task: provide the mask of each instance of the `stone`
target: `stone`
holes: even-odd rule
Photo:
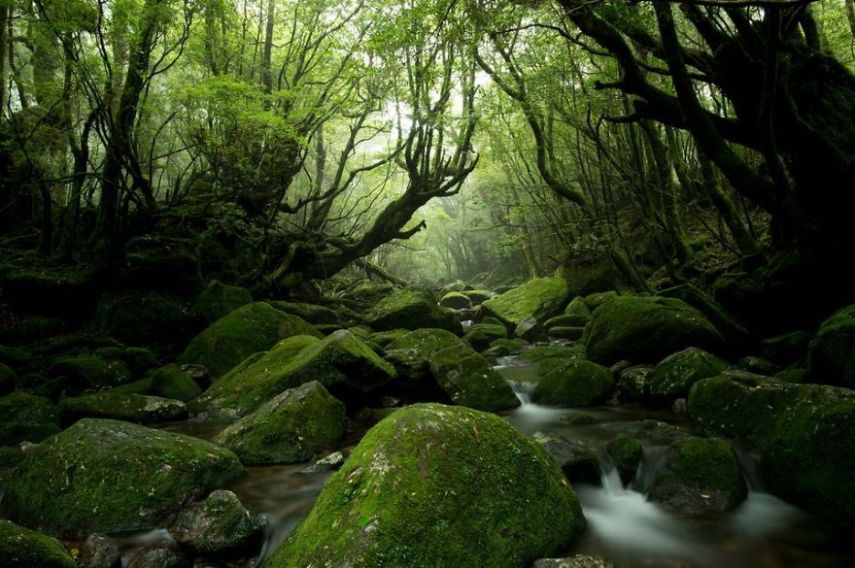
[[[310,466],[307,467],[301,470],[300,473],[320,473],[333,471],[337,471],[344,465],[345,459],[344,455],[340,452],[336,451],[323,458],[318,460]]]
[[[562,277],[553,276],[531,280],[520,286],[484,302],[481,307],[484,313],[499,319],[510,329],[514,329],[516,335],[523,337],[530,336],[537,333],[542,323],[557,313],[565,306],[569,293],[567,283]]]
[[[855,304],[839,310],[821,324],[816,336],[810,343],[808,361],[808,368],[811,381],[817,383],[851,388],[855,388]]]
[[[233,492],[224,490],[215,490],[204,501],[194,502],[180,512],[168,527],[168,531],[177,543],[195,555],[219,557],[226,556],[235,556],[243,554],[254,555],[254,548],[261,544],[261,527]]]
[[[566,306],[563,313],[566,319],[567,325],[578,326],[585,326],[591,317],[591,310],[587,303],[583,297],[577,296]]]
[[[462,334],[462,327],[453,311],[439,306],[434,296],[429,292],[414,288],[404,288],[388,296],[373,306],[366,316],[366,321],[371,327],[379,330],[404,329],[415,330],[425,328],[434,328],[447,330],[458,335]]]
[[[532,401],[536,403],[550,406],[569,407],[579,407],[592,406],[604,403],[611,397],[615,387],[611,372],[603,366],[581,359],[572,359],[561,364],[542,377],[532,394]]]
[[[50,399],[19,391],[0,398],[0,447],[14,445],[24,441],[37,443],[59,432],[59,425],[58,410]]]
[[[132,382],[134,378],[124,361],[118,360],[107,360],[91,355],[79,355],[60,358],[54,361],[48,370],[49,376],[53,378],[64,377],[70,388],[77,392],[90,389],[97,389],[118,386]]]
[[[578,442],[572,442],[561,436],[548,435],[537,431],[532,437],[545,448],[558,464],[566,477],[573,483],[583,483],[599,485],[601,481],[600,465],[595,452],[587,446]]]
[[[75,561],[62,544],[53,538],[28,529],[6,520],[0,520],[0,563],[5,568],[75,568]]]
[[[128,561],[127,568],[190,568],[191,562],[174,543],[166,541],[145,545],[135,550],[130,556]]]
[[[780,365],[798,364],[801,365],[806,362],[810,343],[812,338],[810,334],[802,330],[798,330],[784,334],[764,339],[760,342],[759,354],[763,357]]]
[[[687,397],[690,389],[693,384],[702,379],[718,375],[728,368],[728,363],[701,349],[690,347],[670,355],[657,364],[653,370],[646,376],[645,385],[645,395],[647,399],[658,404],[669,404],[679,398]]]
[[[473,307],[474,306],[480,306],[484,302],[492,298],[495,294],[488,290],[479,290],[466,290],[462,291],[462,294],[466,295],[469,299]]]
[[[482,351],[488,348],[496,339],[506,339],[508,335],[507,330],[503,324],[479,323],[472,325],[467,329],[463,339],[469,343],[475,351]]]
[[[80,547],[77,559],[77,564],[78,568],[121,568],[121,552],[117,541],[106,536],[96,533],[88,537]]]
[[[622,400],[629,401],[639,401],[645,398],[648,392],[647,380],[654,367],[647,365],[634,365],[626,369],[620,373],[618,384],[619,393]]]
[[[445,294],[439,301],[439,305],[443,307],[458,310],[468,309],[472,307],[472,302],[468,296],[460,292],[453,292],[453,291]]]
[[[429,359],[431,373],[439,386],[455,404],[486,411],[499,411],[518,407],[521,403],[513,390],[500,374],[492,368],[485,358],[463,343],[459,345],[447,347],[431,355]]]
[[[636,472],[644,457],[643,447],[640,441],[636,438],[625,435],[618,435],[607,443],[606,450],[614,465],[623,483],[628,484],[635,476]]]
[[[134,393],[129,393],[106,391],[103,392],[62,399],[59,404],[60,419],[63,424],[72,424],[81,418],[107,418],[143,424],[174,421],[188,418],[188,412],[184,403],[176,400]]]
[[[238,286],[224,284],[216,280],[211,280],[193,301],[191,305],[191,312],[198,320],[208,325],[237,309],[253,302],[252,294],[248,289]]]
[[[340,324],[340,319],[336,311],[328,307],[307,303],[283,301],[273,301],[269,303],[275,308],[290,314],[295,315],[315,325],[336,325]]]
[[[170,364],[156,370],[152,375],[151,382],[151,390],[152,394],[162,397],[178,400],[184,402],[188,402],[198,396],[202,391],[197,382],[190,377],[190,375],[183,370],[178,365]]]
[[[546,558],[537,560],[532,566],[532,568],[617,568],[615,564],[599,556],[583,555],[579,554],[568,558]]]
[[[14,390],[17,376],[14,370],[8,366],[0,362],[0,396],[6,395]]]

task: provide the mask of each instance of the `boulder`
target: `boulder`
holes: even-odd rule
[[[606,367],[581,359],[573,359],[565,362],[553,369],[540,379],[532,395],[532,401],[539,404],[564,407],[581,407],[597,405],[605,402],[610,398],[615,386],[611,372]]]
[[[75,568],[75,562],[73,558],[60,542],[52,538],[5,520],[0,520],[0,564],[6,568]]]
[[[180,512],[168,527],[169,533],[178,544],[196,555],[218,557],[240,555],[241,553],[254,554],[253,548],[261,543],[261,527],[232,491],[215,490],[203,501],[195,502]]]
[[[120,292],[103,296],[97,307],[94,324],[96,330],[127,344],[157,346],[162,349],[170,350],[186,341],[194,331],[194,319],[189,301],[179,296],[145,289],[139,289]]]
[[[496,339],[491,342],[489,348],[484,353],[485,356],[494,357],[496,358],[519,354],[523,352],[525,344],[522,340],[516,339]]]
[[[80,547],[77,558],[78,568],[121,568],[121,553],[118,542],[111,538],[96,533],[87,537]]]
[[[336,399],[316,380],[285,391],[224,430],[214,438],[214,442],[231,450],[247,465],[303,462],[336,443],[343,435],[346,422],[345,406]]]
[[[18,391],[0,398],[0,447],[14,445],[24,441],[37,443],[59,432],[58,410],[50,399]]]
[[[569,293],[566,281],[562,277],[553,276],[530,280],[524,284],[487,301],[482,304],[483,312],[499,319],[510,329],[514,330],[516,335],[526,337],[538,332],[541,324],[563,308],[567,300]]]
[[[850,388],[855,388],[855,303],[836,312],[829,318],[822,323],[816,336],[810,343],[808,362],[808,367],[811,381],[821,384],[826,384]]]
[[[280,340],[299,335],[322,336],[315,328],[301,318],[283,312],[264,302],[256,302],[236,309],[209,326],[191,341],[179,358],[179,363],[200,364],[207,368],[212,378],[216,379],[243,361],[252,354],[270,349]]]
[[[435,353],[448,347],[464,345],[462,340],[451,332],[441,329],[422,329],[412,331],[389,344],[386,350],[386,357],[397,369],[402,380],[412,384],[418,384],[426,379],[430,379],[430,368],[429,359]]]
[[[106,360],[94,355],[79,355],[60,358],[54,361],[48,370],[48,374],[52,378],[63,377],[66,385],[75,392],[91,389],[97,389],[118,386],[132,382],[134,378],[126,364],[120,360]]]
[[[531,568],[616,568],[616,565],[602,557],[578,554],[567,558],[547,558],[536,560]]]
[[[82,418],[107,418],[143,424],[173,421],[187,418],[188,414],[187,408],[183,402],[176,400],[134,393],[129,393],[107,391],[99,393],[90,394],[62,399],[59,404],[60,419],[63,424],[71,424]]]
[[[0,345],[0,362],[14,369],[25,367],[31,363],[32,359],[32,354],[24,349],[4,345]]]
[[[325,457],[316,461],[311,465],[301,470],[300,473],[310,474],[313,473],[321,473],[340,470],[339,469],[344,465],[345,457],[339,450],[331,453]]]
[[[658,503],[668,510],[694,516],[701,516],[722,513],[733,509],[747,497],[747,487],[737,459],[729,443],[719,438],[687,437],[674,442],[666,451],[663,464],[657,472],[650,495],[651,500]]]
[[[799,364],[803,364],[807,360],[809,346],[812,338],[810,334],[801,330],[797,330],[792,332],[764,339],[760,343],[759,354],[763,357],[772,361],[780,365]]]
[[[152,374],[151,383],[151,393],[157,396],[178,400],[184,402],[188,402],[198,396],[202,391],[198,384],[183,370],[178,365],[170,364],[158,369]]]
[[[498,339],[506,339],[508,334],[507,330],[503,324],[481,323],[470,325],[466,332],[464,338],[475,350],[480,352],[490,347],[491,343]]]
[[[554,436],[536,432],[533,437],[536,441],[542,445],[558,464],[564,474],[571,482],[576,483],[600,484],[601,478],[599,461],[594,451],[586,445],[579,442],[572,442],[561,436]]]
[[[565,307],[563,314],[566,318],[567,325],[578,326],[585,326],[591,317],[591,309],[583,297],[577,296]]]
[[[603,304],[593,311],[591,322],[586,328],[584,340],[588,359],[603,364],[611,364],[621,360],[628,360],[634,363],[654,363],[670,354],[690,346],[708,347],[717,345],[722,339],[715,327],[698,311],[679,300],[669,298],[636,296],[619,296]]]
[[[367,392],[387,383],[396,377],[396,370],[348,330],[340,330],[321,340],[298,336],[279,342],[267,353],[248,365],[242,365],[219,380],[192,402],[191,409],[197,413],[206,413],[210,418],[233,419],[245,416],[284,391],[315,380],[328,389],[346,394]]]
[[[434,296],[429,292],[414,288],[406,288],[395,292],[377,303],[369,312],[366,317],[367,323],[372,327],[379,330],[388,330],[400,328],[414,330],[425,328],[435,328],[448,330],[458,335],[462,333],[461,325],[453,311],[439,306]]]
[[[126,568],[191,568],[192,564],[190,560],[177,545],[177,544],[171,541],[164,540],[147,544],[133,550],[129,556]]]
[[[628,401],[639,401],[643,399],[648,391],[647,380],[654,367],[646,365],[635,365],[622,370],[619,376],[618,385],[620,399]]]
[[[760,453],[760,471],[769,490],[803,507],[817,512],[846,526],[855,523],[855,478],[852,474],[852,465],[855,461],[855,394],[852,390],[830,386],[793,384],[746,374],[708,378],[696,383],[690,392],[688,404],[690,418],[699,428],[741,441]]]
[[[482,304],[486,301],[492,298],[495,294],[488,290],[474,290],[465,290],[461,292],[468,297],[470,301],[472,306],[478,306]]]
[[[468,309],[472,307],[472,302],[468,296],[460,292],[456,292],[452,291],[445,294],[439,301],[439,305],[443,307],[458,310]]]
[[[691,386],[699,380],[720,374],[728,368],[728,363],[701,349],[694,347],[690,347],[664,358],[647,376],[645,383],[646,387],[645,394],[648,399],[659,404],[669,404],[679,398],[687,397]]]
[[[439,386],[455,404],[486,411],[497,411],[515,408],[520,405],[520,401],[509,385],[499,373],[492,368],[485,358],[461,342],[460,345],[447,347],[431,355],[429,359],[431,373]]]
[[[581,339],[584,334],[584,327],[560,326],[555,326],[548,329],[547,336],[553,339],[561,339],[573,342]]]
[[[195,317],[206,325],[213,323],[222,317],[243,306],[252,303],[253,299],[251,292],[247,289],[239,286],[228,285],[213,279],[192,302],[191,311]]]
[[[237,457],[229,450],[195,438],[113,420],[83,419],[64,431],[52,437],[30,450],[7,483],[3,501],[4,509],[11,518],[64,537],[81,537],[97,532],[117,532],[155,528],[183,505],[240,475],[243,469]]]
[[[339,315],[333,309],[323,306],[307,303],[283,301],[273,301],[269,303],[275,308],[290,314],[295,315],[315,325],[336,324],[340,323]]]
[[[631,436],[623,435],[618,435],[607,443],[606,450],[614,465],[623,483],[627,484],[634,478],[639,466],[642,462],[644,458],[644,452],[642,444],[638,439]]]
[[[308,516],[263,565],[268,568],[301,567],[312,565],[349,566],[494,566],[525,567],[538,558],[552,554],[573,542],[586,525],[574,491],[544,449],[518,432],[501,417],[465,408],[421,403],[396,411],[371,429],[354,450],[342,469],[330,478]]]

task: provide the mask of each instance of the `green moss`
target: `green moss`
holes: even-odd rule
[[[179,296],[143,289],[127,291],[104,297],[99,303],[94,322],[96,330],[129,344],[140,345],[156,345],[163,348],[171,349],[175,343],[184,341],[192,331],[193,318],[189,303]]]
[[[235,554],[260,540],[260,526],[256,523],[251,514],[231,491],[218,490],[213,492],[203,501],[194,503],[180,513],[169,527],[169,532],[180,545],[187,548],[195,554],[206,556],[219,556]]]
[[[484,353],[486,356],[497,357],[501,357],[519,354],[523,352],[525,346],[523,341],[518,339],[495,339],[490,344],[490,348]]]
[[[439,301],[439,305],[443,307],[457,310],[464,309],[472,308],[472,302],[468,296],[460,292],[452,291],[445,294]]]
[[[5,520],[0,520],[0,556],[3,566],[7,568],[75,568],[75,561],[61,543],[52,538]]]
[[[647,395],[648,391],[647,380],[654,367],[643,365],[637,365],[626,368],[622,371],[618,382],[618,387],[621,399],[631,401],[639,401]]]
[[[57,318],[42,316],[30,316],[16,322],[10,327],[6,327],[0,328],[0,340],[11,343],[25,343],[34,341],[47,339],[62,334],[67,330],[64,322]]]
[[[823,322],[815,338],[811,341],[808,362],[808,367],[811,380],[816,383],[855,388],[855,324],[855,305],[851,305],[836,312],[829,318]]]
[[[653,363],[670,354],[690,346],[707,347],[717,345],[722,339],[715,327],[698,311],[679,300],[668,298],[633,296],[620,296],[603,304],[593,312],[591,321],[585,331],[585,341],[587,356],[596,363],[609,364],[622,360],[628,360],[634,363]]]
[[[9,446],[25,441],[37,443],[54,434],[59,432],[58,411],[56,407],[49,399],[19,391],[0,398],[0,446]]]
[[[636,472],[644,457],[643,447],[640,441],[636,438],[624,435],[618,435],[607,443],[606,450],[623,482],[628,483],[632,480]]]
[[[737,459],[729,443],[721,438],[686,437],[673,443],[666,452],[664,464],[657,473],[650,496],[652,500],[663,505],[666,509],[692,515],[705,515],[725,512],[734,508],[747,497],[747,488]]]
[[[536,443],[525,438],[501,418],[465,408],[426,404],[396,411],[369,431],[340,470],[329,480],[308,517],[265,563],[268,568],[300,567],[317,564],[348,565],[355,568],[381,566],[525,566],[570,544],[583,530],[585,522],[575,494],[552,459]]]
[[[334,310],[327,307],[313,304],[283,301],[273,301],[269,303],[275,308],[290,314],[295,315],[315,325],[326,324],[339,324],[339,316]]]
[[[508,334],[505,326],[501,324],[479,323],[471,325],[464,336],[464,340],[468,342],[476,351],[482,351],[489,347],[494,340],[501,339],[506,339]]]
[[[579,326],[585,326],[590,319],[591,315],[591,310],[584,298],[576,296],[566,307],[563,313],[568,318],[568,325]]]
[[[584,297],[584,302],[592,312],[600,306],[621,296],[615,291],[607,291],[603,292],[593,293]]]
[[[395,329],[397,330],[392,330],[373,333],[369,336],[368,341],[372,342],[385,349],[398,340],[412,332],[406,329]]]
[[[781,365],[794,364],[802,364],[806,361],[809,345],[811,341],[811,335],[804,331],[799,330],[782,335],[768,338],[761,341],[759,354],[763,357]]]
[[[524,351],[519,357],[520,360],[531,363],[538,364],[549,359],[557,359],[565,361],[579,357],[579,351],[571,347],[559,345],[547,345],[543,346],[536,346]]]
[[[514,408],[520,405],[520,401],[506,381],[489,364],[484,357],[475,352],[468,345],[462,344],[455,346],[447,347],[431,355],[429,359],[431,373],[439,386],[456,404],[481,410],[496,411]]]
[[[78,391],[111,387],[129,383],[134,377],[124,362],[120,360],[106,360],[96,356],[88,355],[59,358],[50,366],[48,372],[51,377],[65,377],[71,387]]]
[[[405,288],[394,293],[377,303],[366,316],[366,321],[377,330],[434,328],[443,329],[459,334],[462,330],[459,322],[453,311],[438,306],[435,298],[429,292],[414,288]]]
[[[0,397],[10,392],[14,389],[17,377],[15,371],[7,365],[0,363]]]
[[[563,308],[569,293],[566,281],[559,277],[546,277],[531,280],[520,286],[482,303],[483,312],[498,318],[510,327],[514,328],[530,320],[539,321],[544,321]]]
[[[163,397],[187,402],[193,399],[202,392],[197,383],[186,373],[181,370],[182,369],[173,363],[156,370],[152,375],[151,384],[152,394]]]
[[[470,301],[473,306],[477,306],[490,299],[494,296],[493,292],[486,290],[467,290],[461,291]]]
[[[315,454],[330,447],[340,439],[344,432],[346,417],[344,405],[336,399],[318,382],[313,381],[284,392],[263,405],[255,411],[228,427],[215,438],[214,442],[230,449],[247,465],[300,462],[309,460]]]
[[[556,326],[548,329],[547,335],[551,338],[568,340],[569,341],[578,341],[583,337],[584,331],[584,327],[564,326]]]
[[[254,353],[267,350],[279,341],[286,338],[299,335],[322,336],[315,328],[299,317],[282,312],[263,302],[257,302],[240,307],[215,322],[193,339],[179,358],[179,363],[201,364],[207,368],[213,378],[219,377]]]
[[[231,312],[245,305],[252,303],[253,299],[250,291],[242,287],[224,284],[215,280],[209,283],[204,289],[193,301],[191,309],[194,316],[206,324],[212,323]]]
[[[720,374],[728,368],[728,363],[705,351],[694,347],[690,347],[667,357],[660,362],[646,378],[647,396],[653,401],[659,403],[670,403],[679,398],[685,398],[688,394],[691,386],[699,380]]]
[[[532,394],[532,401],[541,404],[565,407],[580,407],[597,405],[607,401],[614,390],[614,382],[609,369],[582,359],[575,359],[562,364],[543,376]]]
[[[157,362],[157,356],[151,350],[140,347],[129,347],[122,350],[120,357],[126,364],[134,377],[141,377],[156,366]]]
[[[0,362],[14,368],[19,368],[30,364],[32,358],[32,354],[23,349],[2,345],[0,345]]]
[[[462,340],[451,332],[441,329],[419,329],[400,337],[387,346],[386,357],[395,367],[404,381],[413,384],[421,382],[430,377],[429,360],[431,355],[447,347],[464,345]]]
[[[181,401],[133,393],[105,391],[98,393],[62,399],[59,404],[60,418],[62,423],[71,424],[82,418],[109,418],[138,423],[152,423],[172,421],[186,418],[188,414],[186,406]]]
[[[31,526],[37,526],[59,536],[80,537],[96,532],[115,532],[155,528],[185,503],[240,475],[242,467],[236,456],[228,450],[198,439],[113,420],[84,419],[32,449],[9,480],[4,497],[4,507],[11,517]]]

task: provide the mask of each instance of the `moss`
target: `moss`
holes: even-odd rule
[[[514,408],[520,405],[520,401],[506,381],[489,364],[484,357],[475,352],[465,344],[447,347],[431,355],[429,359],[431,373],[439,386],[456,404],[481,410],[496,411]]]
[[[344,405],[336,399],[318,382],[312,381],[284,392],[263,405],[255,411],[228,427],[215,438],[214,442],[230,449],[247,465],[300,462],[309,460],[315,454],[330,447],[340,439],[344,432],[346,417]]]
[[[8,366],[0,362],[0,396],[7,394],[13,390],[16,382],[17,376],[14,370]]]
[[[367,315],[366,320],[371,326],[379,330],[433,328],[444,329],[458,334],[462,331],[460,323],[453,311],[438,306],[435,298],[429,292],[414,288],[405,288],[394,293],[377,303]]]
[[[836,312],[829,318],[822,323],[815,338],[811,341],[808,360],[808,367],[811,380],[816,383],[855,388],[855,336],[855,305],[851,305]]]
[[[494,296],[494,293],[488,290],[467,290],[461,291],[470,301],[473,306],[477,306],[490,299]]]
[[[562,309],[568,297],[568,290],[566,281],[559,277],[546,277],[531,280],[520,286],[482,303],[482,310],[489,315],[496,317],[512,328],[516,328],[522,324],[531,321],[540,322],[544,321]],[[522,335],[520,328],[516,334]]]
[[[32,354],[23,349],[2,345],[0,345],[0,362],[14,368],[19,368],[24,367],[30,364],[32,360]]]
[[[538,364],[549,359],[559,359],[565,361],[576,358],[580,355],[578,351],[570,347],[559,345],[549,345],[547,346],[536,346],[524,351],[519,357],[520,360],[531,363]]]
[[[392,330],[373,333],[369,336],[368,341],[376,344],[385,349],[398,340],[412,332],[406,329],[395,329],[397,330]]]
[[[548,336],[551,338],[561,339],[571,341],[578,341],[583,337],[584,331],[584,327],[562,326],[556,326],[548,329]]]
[[[94,323],[96,330],[129,344],[142,345],[155,345],[163,349],[172,349],[175,344],[184,342],[193,329],[193,318],[189,303],[181,297],[144,289],[127,291],[103,297],[98,306]]]
[[[179,358],[179,363],[189,363],[200,364],[206,367],[213,378],[219,377],[254,353],[267,350],[279,341],[286,338],[299,335],[322,336],[315,328],[299,317],[283,312],[262,301],[239,307],[211,325],[192,340]]]
[[[157,365],[157,356],[151,350],[140,347],[129,347],[122,350],[120,357],[126,364],[134,377],[141,377]]]
[[[62,423],[71,424],[82,418],[110,418],[138,423],[152,423],[172,421],[186,418],[188,414],[186,407],[181,401],[133,393],[105,391],[104,392],[62,399],[59,404],[60,418]]]
[[[584,297],[584,302],[592,312],[600,306],[621,296],[615,291],[606,291],[604,292],[600,292],[589,294]]]
[[[247,415],[272,398],[286,390],[310,381],[316,380],[328,388],[345,386],[355,391],[366,392],[386,383],[396,376],[396,370],[355,336],[346,330],[341,330],[319,341],[297,336],[281,342],[256,361],[220,379],[194,401],[190,408],[197,412],[206,412],[211,417],[232,419]]]
[[[648,392],[647,380],[654,367],[643,365],[636,365],[624,369],[620,374],[618,385],[621,399],[629,401],[639,401],[643,399]]]
[[[601,557],[578,554],[568,558],[546,558],[537,560],[532,566],[532,568],[617,568],[615,564]]]
[[[0,340],[11,343],[26,343],[38,340],[42,340],[63,334],[66,330],[66,326],[63,321],[57,318],[44,316],[30,316],[12,323],[11,327],[3,326],[0,330]]]
[[[193,554],[208,556],[219,556],[236,554],[260,542],[260,526],[256,523],[251,514],[232,491],[217,490],[213,492],[203,501],[194,503],[180,513],[169,527],[169,533],[180,545],[189,549]]]
[[[597,405],[607,401],[614,390],[614,382],[610,371],[603,366],[580,359],[575,359],[562,364],[541,378],[532,395],[532,401],[541,404],[565,407],[580,407]]]
[[[737,459],[729,443],[721,438],[686,437],[673,443],[666,451],[664,464],[657,473],[650,496],[652,500],[659,503],[669,510],[697,516],[726,512],[734,508],[747,497],[747,488]]]
[[[728,368],[728,363],[705,351],[694,347],[690,347],[666,357],[647,376],[645,381],[647,398],[657,403],[668,404],[679,398],[685,398],[693,384],[702,379],[718,375]]]
[[[808,354],[809,345],[811,341],[811,335],[804,331],[798,330],[786,334],[768,338],[761,341],[759,354],[763,357],[781,365],[794,364],[801,364],[805,362]]]
[[[75,568],[75,561],[61,543],[52,538],[5,520],[0,520],[0,557],[5,568]]]
[[[695,384],[689,395],[689,413],[693,422],[703,429],[745,442],[760,453],[760,469],[766,483],[771,491],[808,509],[815,511],[844,525],[855,523],[855,479],[852,475],[852,465],[855,461],[855,394],[851,390],[830,386],[793,384],[745,374],[704,379]]]
[[[339,471],[327,483],[308,517],[265,563],[268,568],[298,567],[323,564],[359,567],[390,566],[528,566],[534,559],[550,554],[570,544],[581,532],[586,524],[574,492],[548,454],[534,442],[527,439],[499,417],[464,408],[422,403],[393,413],[369,431]]]
[[[339,316],[333,309],[323,306],[313,304],[283,301],[273,301],[269,303],[275,308],[290,314],[295,315],[315,325],[326,324],[339,324]]]
[[[252,303],[253,299],[250,291],[242,287],[224,284],[215,280],[208,283],[201,293],[192,301],[191,310],[196,318],[207,325],[216,321],[231,312],[245,305]]]
[[[59,432],[58,411],[55,405],[47,398],[36,396],[23,392],[14,392],[6,396],[0,398],[0,446],[9,446],[25,441],[37,443],[54,434]]]
[[[606,450],[614,465],[623,483],[629,483],[633,478],[644,457],[643,447],[640,441],[636,438],[625,435],[618,435],[607,443]]]
[[[490,346],[494,340],[507,338],[508,333],[504,325],[499,324],[479,323],[469,327],[464,336],[464,340],[468,342],[476,351],[482,351]]]
[[[171,364],[158,369],[152,374],[151,385],[152,394],[163,397],[187,402],[193,399],[201,393],[201,389],[193,379],[179,367],[175,364]]]
[[[722,338],[713,325],[698,311],[679,300],[668,298],[633,296],[620,296],[609,301],[594,310],[591,321],[585,331],[585,341],[587,356],[596,363],[609,364],[622,360],[628,360],[634,363],[653,363],[670,354],[690,346],[708,347],[718,345]]]
[[[63,537],[81,537],[96,532],[114,532],[149,529],[158,526],[184,504],[235,478],[243,471],[236,456],[228,450],[198,439],[113,420],[84,419],[32,449],[16,470],[6,489],[3,506],[12,518]]]
[[[490,342],[490,347],[485,354],[485,355],[493,357],[501,357],[519,354],[523,352],[525,346],[523,341],[518,339],[497,339]]]
[[[87,355],[59,358],[50,367],[48,372],[51,377],[65,377],[72,388],[78,391],[111,387],[129,383],[134,377],[124,362],[120,360],[106,360],[97,356]]]
[[[458,310],[472,308],[472,302],[468,296],[460,292],[451,291],[445,294],[439,301],[439,305],[443,307]]]
[[[387,346],[386,358],[394,365],[402,379],[408,383],[415,384],[423,381],[430,376],[429,361],[432,354],[451,346],[459,346],[463,344],[462,340],[451,332],[441,329],[420,329],[409,333],[400,337]]]
[[[584,298],[576,296],[566,307],[563,313],[567,318],[568,325],[583,326],[590,320],[591,314],[591,310]]]

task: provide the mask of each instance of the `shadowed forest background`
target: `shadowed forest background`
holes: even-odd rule
[[[435,421],[453,430],[437,436],[453,445],[465,436],[448,423],[484,420],[485,439],[506,440],[505,421],[546,448],[571,482],[635,492],[639,503],[691,517],[713,518],[766,494],[782,499],[767,516],[805,514],[757,565],[845,565],[853,556],[838,536],[855,511],[852,435],[855,431],[855,290],[846,276],[855,244],[855,4],[854,0],[518,1],[468,0],[0,0],[0,517],[0,544],[13,566],[68,566],[66,551],[48,539],[29,546],[44,557],[20,557],[2,532],[40,539],[30,528],[63,538],[80,566],[97,566],[90,536],[169,527],[176,565],[227,550],[247,565],[303,566],[319,560],[363,566],[459,565],[474,533],[488,552],[472,565],[520,566],[567,551],[613,556],[620,565],[660,561],[747,566],[755,540],[728,547],[705,535],[712,554],[615,548],[597,523],[580,542],[586,515],[604,503],[582,488],[581,505],[552,477],[511,464],[535,496],[502,495],[497,506],[435,513],[387,496],[398,488],[377,460],[407,465],[424,441],[395,438],[388,413],[398,408],[396,429]],[[271,521],[228,529],[241,543],[200,545],[197,516],[248,503],[245,492],[303,479],[280,465],[307,462],[334,448],[348,456],[343,472],[313,484],[311,500],[282,499]],[[173,432],[216,442],[210,476],[171,453],[147,463],[108,462],[130,447],[154,457]],[[486,454],[483,477],[419,486],[431,502],[440,487],[502,484],[509,449],[484,448],[479,434],[439,460]],[[359,459],[371,464],[387,502],[344,506],[353,496],[334,481],[359,472]],[[257,434],[289,447],[273,457],[246,439],[260,408],[277,416],[276,433]],[[126,497],[163,462],[176,469],[163,498]],[[136,567],[154,565],[151,550],[121,538],[116,553]],[[598,434],[548,412],[591,406]],[[113,456],[88,466],[97,478],[49,490],[99,452]],[[552,491],[519,521],[501,507]],[[451,413],[436,403],[501,413],[508,421]],[[114,512],[83,514],[76,507],[103,500]],[[449,530],[420,529],[409,507]],[[139,473],[125,486],[98,469]],[[343,519],[339,533],[321,538],[326,519]],[[459,528],[451,518],[480,518],[484,526]],[[631,432],[607,429],[625,420],[644,425]],[[275,466],[240,478],[244,465]],[[621,472],[620,451],[635,455]],[[86,439],[89,450],[63,448]]]

